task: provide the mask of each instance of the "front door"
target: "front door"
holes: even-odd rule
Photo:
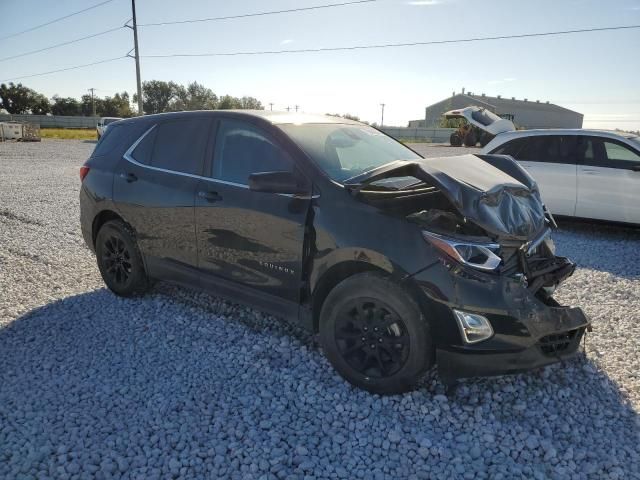
[[[197,236],[199,255],[199,265],[205,281],[207,275],[235,283],[240,288],[247,286],[264,293],[297,303],[300,297],[305,227],[310,201],[308,197],[303,198],[289,195],[255,192],[248,189],[248,176],[253,173],[271,171],[297,171],[295,162],[291,154],[266,131],[248,122],[232,119],[222,119],[217,130],[213,159],[209,172],[204,172],[209,179],[201,181],[197,188],[196,205]]]
[[[591,146],[578,168],[578,197],[576,215],[581,217],[640,224],[640,153],[629,146],[620,141],[606,138],[584,136]]]
[[[114,199],[124,219],[134,227],[141,252],[145,256],[151,276],[163,264],[170,263],[196,268],[197,264],[197,252],[195,234],[195,219],[194,206],[196,189],[203,166],[204,156],[209,137],[211,122],[209,118],[193,116],[189,118],[161,122],[152,127],[126,152],[117,169],[114,181]]]

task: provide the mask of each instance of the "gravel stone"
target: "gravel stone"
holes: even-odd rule
[[[640,297],[640,230],[562,220],[554,237],[559,254],[576,260],[579,269],[554,295],[560,303],[581,305],[593,321],[594,331],[586,337],[586,354],[564,363],[520,375],[466,381],[449,397],[434,371],[428,374],[417,391],[393,397],[382,397],[354,389],[331,369],[313,337],[271,316],[209,295],[159,283],[146,297],[122,299],[107,291],[79,230],[78,169],[91,152],[92,142],[44,140],[40,143],[0,143],[0,478],[158,478],[300,479],[349,478],[383,479],[408,478],[573,478],[640,478],[640,356],[638,352]],[[420,145],[426,156],[458,154],[477,150]]]

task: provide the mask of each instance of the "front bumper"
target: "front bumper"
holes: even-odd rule
[[[462,349],[436,349],[436,355],[439,375],[443,383],[450,384],[461,378],[502,375],[518,373],[552,364],[574,355],[577,351],[589,322],[584,317],[585,325],[574,329],[556,333],[543,337],[533,346],[518,351],[487,351],[483,352],[469,351]],[[584,315],[580,309],[576,309],[580,314]]]
[[[575,354],[586,330],[591,324],[581,308],[561,306],[552,299],[543,301],[516,278],[474,271],[445,259],[412,276],[424,294],[432,300],[433,313],[432,330],[436,347],[436,359],[441,380],[448,385],[460,378],[497,375],[520,372],[554,363]],[[491,323],[495,335],[484,341],[470,345],[463,343],[452,309],[460,310],[485,316]]]

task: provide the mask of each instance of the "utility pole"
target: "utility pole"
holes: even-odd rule
[[[382,103],[380,104],[381,108],[381,122],[380,127],[383,127],[384,123],[384,115],[385,103]]]
[[[295,105],[295,111],[298,112],[299,106],[300,105]]]
[[[90,88],[87,90],[91,92],[92,110],[93,117],[94,116],[96,116],[96,111],[94,97],[94,92],[95,88]]]
[[[270,102],[272,103],[269,103],[270,107],[270,109],[272,112],[274,103]]]
[[[132,26],[128,25],[125,25],[133,30],[134,38],[134,56],[136,68],[137,91],[138,109],[138,115],[143,115],[143,102],[140,71],[139,54],[137,27],[135,4],[135,0],[132,0]],[[129,51],[129,54],[126,56],[131,56]]]
[[[287,106],[286,110],[288,111],[286,112],[290,112],[291,109],[290,106]]]

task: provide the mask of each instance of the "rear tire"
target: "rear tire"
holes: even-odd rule
[[[462,146],[462,140],[457,132],[455,132],[450,135],[450,142],[451,146],[458,147]]]
[[[129,225],[120,220],[113,220],[105,223],[100,229],[96,238],[96,257],[99,270],[107,287],[119,296],[128,297],[144,294],[151,286],[145,270],[143,260],[136,242],[133,230]]]
[[[361,273],[348,278],[337,285],[329,294],[323,304],[320,315],[320,339],[325,355],[337,371],[348,381],[357,387],[379,394],[397,394],[413,389],[433,363],[433,346],[428,323],[415,300],[395,282],[377,273]]]

